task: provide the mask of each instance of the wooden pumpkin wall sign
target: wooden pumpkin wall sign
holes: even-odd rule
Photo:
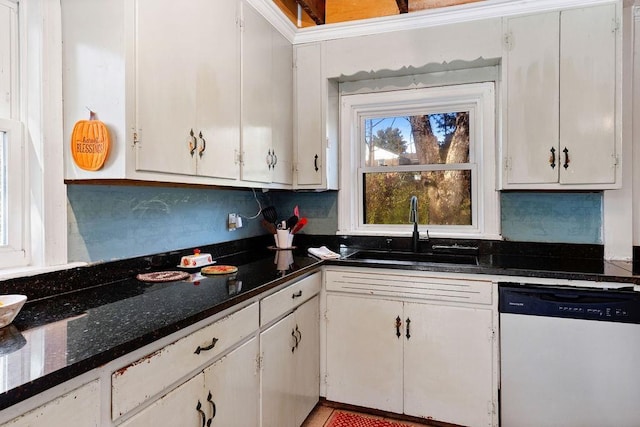
[[[73,129],[71,139],[71,149],[74,161],[80,168],[91,171],[99,170],[103,165],[108,156],[110,148],[110,139],[107,127],[102,121],[97,120],[94,112],[90,110],[90,119],[77,121]]]

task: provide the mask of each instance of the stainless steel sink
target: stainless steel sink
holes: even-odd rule
[[[391,251],[365,250],[360,250],[347,257],[348,259],[367,260],[377,261],[400,262],[439,263],[443,263],[469,265],[478,265],[478,261],[476,255],[464,254],[438,253],[419,253],[413,252]]]

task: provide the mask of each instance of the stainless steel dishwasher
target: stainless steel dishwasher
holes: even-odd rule
[[[500,409],[502,427],[608,427],[640,427],[640,293],[629,290],[611,290],[501,283],[499,289],[501,372]]]

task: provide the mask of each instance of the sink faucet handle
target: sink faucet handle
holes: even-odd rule
[[[416,196],[412,196],[410,200],[410,217],[409,221],[412,223],[417,223],[418,221],[418,212],[417,214],[418,206],[417,208],[418,201]]]

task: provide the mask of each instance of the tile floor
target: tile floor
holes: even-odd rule
[[[335,409],[331,407],[323,405],[320,402],[304,422],[301,427],[323,427],[330,417]],[[410,426],[415,427],[425,427],[425,424],[420,424],[402,420],[398,420],[389,418],[385,418],[392,421],[401,422]],[[373,415],[367,414],[363,414],[369,417],[385,419],[384,417],[378,417]]]

